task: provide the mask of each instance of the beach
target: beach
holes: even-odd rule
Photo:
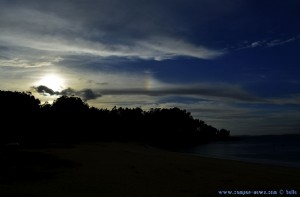
[[[68,147],[50,147],[46,148],[17,150],[1,153],[0,197],[71,197],[135,196],[222,196],[219,191],[262,191],[291,192],[300,192],[300,168],[284,167],[212,158],[203,157],[182,153],[166,151],[136,143],[102,142],[88,142]]]

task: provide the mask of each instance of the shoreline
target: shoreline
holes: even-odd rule
[[[228,156],[214,155],[208,155],[194,153],[184,152],[180,152],[188,155],[197,156],[205,158],[221,159],[222,160],[235,161],[248,163],[255,164],[269,165],[270,166],[279,167],[296,168],[300,169],[300,164],[293,163],[289,162],[273,161],[269,160],[245,158],[237,157],[231,156],[233,157]]]
[[[220,196],[217,192],[220,190],[278,190],[283,189],[288,190],[293,189],[300,192],[300,168],[294,168],[257,164],[213,158],[209,158],[182,153],[165,151],[155,148],[148,148],[140,144],[128,143],[120,143],[98,142],[96,143],[83,143],[70,148],[52,148],[27,150],[23,153],[37,154],[40,157],[34,157],[34,162],[27,164],[20,164],[21,168],[32,170],[32,177],[19,177],[20,180],[14,181],[8,184],[0,182],[0,196],[10,196],[19,197],[40,196],[44,197],[61,196],[67,197],[92,196],[160,196]],[[45,176],[52,172],[49,177],[38,176],[36,180],[31,180],[35,174],[40,175],[44,173],[46,170]],[[39,160],[44,158],[46,164]]]
[[[205,154],[190,152],[186,151],[168,150],[169,149],[160,148],[152,146],[147,146],[147,148],[153,148],[154,150],[170,152],[183,154],[184,155],[198,157],[200,158],[213,159],[228,161],[238,162],[247,163],[245,164],[263,165],[273,167],[278,167],[291,168],[300,169],[300,163],[298,164],[289,162],[273,161],[265,159],[255,159],[238,157],[230,156],[215,155],[209,154]]]
[[[290,167],[295,168],[300,168],[300,162],[299,157],[297,160],[297,153],[300,154],[299,146],[296,139],[300,139],[300,134],[287,134],[285,135],[272,135],[250,136],[235,136],[230,140],[222,141],[218,141],[207,144],[202,144],[186,149],[178,150],[181,152],[193,155],[212,158],[216,158],[235,161],[240,161],[257,164],[264,164],[274,166]],[[265,148],[261,148],[252,150],[248,147],[254,146],[252,144],[263,147]],[[286,157],[286,153],[291,155]],[[291,150],[295,153],[290,154]],[[260,156],[264,154],[264,157]]]

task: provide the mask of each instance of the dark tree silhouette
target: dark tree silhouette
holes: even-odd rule
[[[72,142],[72,143],[84,140],[99,140],[140,141],[157,144],[170,145],[178,146],[203,142],[209,140],[224,139],[229,137],[230,131],[224,129],[218,130],[212,126],[208,125],[203,121],[192,117],[191,113],[175,107],[170,109],[158,108],[153,108],[148,111],[143,111],[140,107],[134,108],[129,108],[115,107],[110,110],[91,107],[79,98],[72,96],[62,96],[55,100],[52,104],[46,103],[42,104],[28,92],[20,92],[0,91],[0,107],[3,119],[1,121],[1,144],[12,142],[16,142],[27,145],[45,144],[54,142],[67,143]]]
[[[52,110],[56,112],[57,113],[66,113],[70,114],[77,113],[85,113],[89,110],[89,106],[79,98],[78,97],[70,96],[72,97],[66,96],[61,96],[53,102],[52,106]]]
[[[230,134],[230,131],[225,129],[221,129],[218,134],[219,137],[222,138],[228,138]]]
[[[29,131],[28,134],[31,132],[31,127],[33,122],[30,123],[27,119],[30,117],[33,121],[37,115],[39,111],[40,105],[40,101],[32,96],[31,92],[18,92],[4,91],[0,91],[0,99],[1,121],[1,126],[0,141],[1,143],[14,142],[21,141],[25,134],[25,130]]]

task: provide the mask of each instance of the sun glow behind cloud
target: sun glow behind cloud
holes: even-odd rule
[[[63,90],[65,88],[65,84],[64,79],[60,76],[56,74],[49,74],[44,76],[41,79],[35,83],[35,86],[45,86],[51,89],[56,92],[59,91]]]

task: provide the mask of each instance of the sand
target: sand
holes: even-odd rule
[[[155,197],[162,196],[166,197],[187,196],[231,196],[218,194],[219,190],[255,191],[262,190],[281,192],[300,192],[300,169],[274,166],[202,157],[182,153],[170,152],[132,143],[93,143],[85,143],[69,148],[55,148],[29,149],[21,151],[14,151],[10,157],[7,152],[1,154],[0,197],[96,197],[117,196],[140,197],[144,196]],[[262,195],[244,195],[248,196],[264,196]]]

